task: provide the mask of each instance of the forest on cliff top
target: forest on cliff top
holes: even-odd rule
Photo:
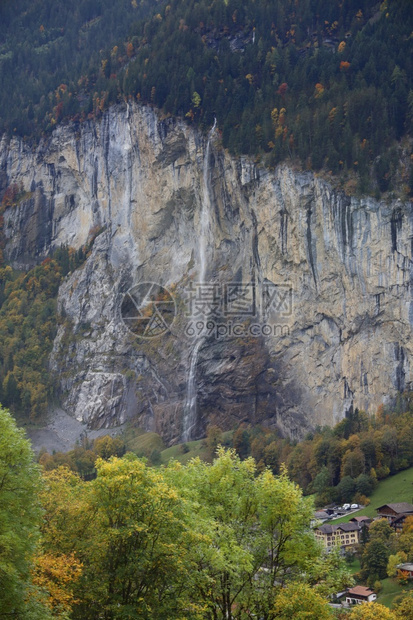
[[[224,145],[236,154],[259,155],[271,166],[287,158],[315,171],[322,168],[338,176],[349,172],[358,179],[358,190],[379,193],[395,189],[407,196],[413,195],[413,170],[410,138],[413,124],[413,13],[410,0],[332,0],[327,3],[320,0],[222,0],[120,1],[113,4],[107,0],[36,0],[3,1],[0,8],[0,131],[38,139],[59,123],[98,118],[110,104],[132,98],[207,128],[216,116]]]

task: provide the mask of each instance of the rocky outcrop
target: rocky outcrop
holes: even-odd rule
[[[50,362],[58,381],[65,410],[95,428],[116,425],[136,416],[144,428],[157,431],[170,443],[182,436],[189,359],[195,343],[196,321],[213,321],[205,332],[196,367],[197,421],[194,436],[201,436],[210,421],[229,428],[241,420],[278,426],[285,432],[298,437],[317,424],[334,424],[353,406],[371,411],[410,385],[413,310],[411,292],[413,220],[410,205],[347,196],[313,174],[281,166],[271,172],[245,158],[233,159],[219,147],[219,134],[212,134],[210,148],[206,149],[207,138],[178,120],[160,119],[152,109],[133,105],[112,107],[99,121],[59,128],[34,151],[17,139],[1,141],[0,150],[3,189],[12,182],[22,182],[31,197],[5,212],[6,255],[17,266],[26,268],[63,243],[78,248],[86,242],[93,229],[102,229],[85,264],[63,282],[57,303],[62,318]],[[121,315],[122,298],[129,288],[141,282],[156,282],[172,290],[176,305],[176,318],[169,332],[157,338],[138,339],[126,328]],[[205,236],[206,281],[216,285],[217,302],[203,315],[188,307],[188,287],[196,284],[200,261],[200,234]],[[231,284],[239,291],[240,283],[246,283],[244,308],[230,315]],[[200,221],[206,188],[209,193],[208,231]],[[256,313],[245,311],[254,290]],[[268,313],[264,303],[275,297]],[[243,325],[236,333],[229,334],[235,325]]]

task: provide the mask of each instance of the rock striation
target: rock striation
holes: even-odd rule
[[[58,308],[61,320],[50,361],[66,412],[94,428],[111,427],[135,417],[145,429],[158,432],[169,443],[181,439],[190,357],[195,342],[187,325],[196,319],[213,322],[196,354],[197,420],[192,436],[202,436],[208,423],[217,423],[227,429],[242,421],[276,426],[295,438],[317,425],[332,424],[343,418],[351,406],[371,411],[411,386],[413,304],[411,291],[413,222],[411,204],[347,196],[310,172],[301,172],[284,165],[271,172],[245,158],[233,158],[221,149],[217,132],[207,150],[207,138],[178,119],[161,119],[153,109],[132,104],[112,107],[99,120],[59,127],[34,150],[17,138],[0,142],[1,190],[17,181],[31,196],[4,212],[5,254],[16,268],[28,268],[63,243],[79,249],[97,229],[101,231],[84,266],[67,276],[59,291]],[[245,333],[227,334],[239,318],[212,307],[205,316],[188,312],[188,288],[197,284],[205,172],[207,164],[210,190],[205,280],[215,287],[221,305],[232,288],[246,284],[255,294],[255,315],[240,317]],[[125,326],[120,312],[124,293],[140,282],[156,282],[174,292],[177,316],[171,330],[159,338],[138,339]],[[280,300],[285,290],[287,303],[265,313],[265,301],[272,290]],[[253,323],[259,325],[254,335],[248,330]]]

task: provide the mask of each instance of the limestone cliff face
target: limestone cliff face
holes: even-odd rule
[[[169,443],[182,437],[190,357],[195,341],[184,334],[189,321],[183,297],[189,284],[197,281],[203,251],[207,281],[219,285],[244,282],[255,285],[257,307],[264,291],[292,287],[291,313],[263,316],[262,306],[253,321],[271,326],[258,335],[218,337],[212,331],[204,336],[196,363],[197,416],[193,436],[201,436],[210,421],[229,428],[240,420],[276,425],[296,437],[317,424],[331,424],[340,420],[352,405],[373,412],[379,404],[410,385],[413,310],[411,290],[413,218],[409,204],[351,198],[310,173],[297,172],[284,165],[272,172],[256,166],[247,158],[233,159],[220,148],[218,135],[213,133],[207,150],[207,138],[177,120],[160,120],[153,110],[133,105],[113,107],[97,122],[57,128],[50,139],[32,151],[19,140],[0,142],[1,185],[3,189],[12,182],[21,182],[32,197],[5,212],[6,254],[15,266],[28,267],[61,243],[78,248],[86,242],[92,228],[103,228],[86,263],[62,283],[57,304],[62,318],[51,358],[65,409],[94,428],[116,425],[133,416],[147,429],[158,431]],[[125,291],[139,282],[156,282],[173,290],[178,314],[170,332],[157,339],[142,340],[130,334],[122,321],[120,309]],[[205,191],[209,195],[205,222]]]

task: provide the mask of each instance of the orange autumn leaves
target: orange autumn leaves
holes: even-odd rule
[[[55,614],[67,613],[71,611],[73,606],[77,601],[73,592],[73,586],[78,580],[82,572],[82,565],[73,553],[58,555],[46,552],[36,556],[33,563],[32,578],[32,583],[39,589],[33,591],[32,595],[36,596]]]

